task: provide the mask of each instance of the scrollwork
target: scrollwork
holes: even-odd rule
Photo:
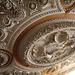
[[[29,2],[28,6],[30,10],[35,10],[37,8],[37,4],[34,2]]]
[[[4,72],[10,68],[9,66],[12,64],[12,60],[13,60],[12,54],[8,51],[3,49],[0,49],[0,72]],[[9,66],[8,65],[9,65]]]
[[[53,21],[54,18],[51,20],[47,22],[44,22],[37,26],[33,28],[28,32],[25,35],[21,40],[17,49],[16,50],[16,56],[13,56],[16,58],[17,55],[18,57],[21,62],[20,64],[15,58],[15,65],[19,64],[20,65],[16,68],[19,69],[20,69],[20,71],[14,70],[16,71],[6,71],[10,69],[10,65],[12,61],[12,57],[11,53],[6,50],[0,50],[0,67],[3,67],[1,68],[0,69],[0,74],[17,75],[19,74],[20,75],[24,74],[29,75],[41,75],[41,73],[35,71],[37,71],[46,70],[46,74],[55,74],[56,71],[57,73],[59,68],[62,69],[64,65],[68,66],[71,63],[71,64],[75,62],[75,60],[71,62],[70,61],[73,59],[69,59],[67,58],[71,56],[70,55],[74,54],[75,44],[75,29],[74,22],[65,21],[67,18],[67,17],[64,18],[65,20],[61,22],[59,22],[60,21],[62,17],[59,18],[59,20],[55,19],[55,21]],[[12,50],[13,46],[15,41],[22,31],[27,27],[32,24],[36,21],[44,17],[48,17],[47,16],[59,13],[63,13],[63,9],[65,11],[70,11],[75,7],[73,4],[70,8],[69,6],[73,3],[74,3],[74,0],[62,0],[64,6],[61,7],[61,0],[26,0],[27,1],[21,0],[0,0],[0,16],[1,14],[0,23],[1,21],[0,28],[0,48],[3,49],[8,49]],[[56,64],[58,63],[62,64],[60,66],[58,65],[51,66],[52,64]],[[58,23],[55,24],[56,21],[58,21]],[[34,69],[34,72],[30,72],[31,71],[33,70]],[[72,20],[73,19],[69,19],[69,17],[68,20]],[[49,24],[50,25],[45,25],[45,24]],[[26,8],[26,4],[27,2],[27,6]],[[64,60],[67,59],[69,60]],[[58,16],[56,17],[58,18]],[[12,52],[14,51],[10,51]],[[23,68],[23,72],[22,70]],[[7,48],[8,47],[10,48]],[[22,63],[24,64],[21,64]],[[11,68],[12,69],[12,66]]]

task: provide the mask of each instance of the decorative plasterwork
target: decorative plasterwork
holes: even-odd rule
[[[75,0],[0,0],[0,74],[4,74],[2,75],[8,74],[15,75],[13,74],[19,75],[17,74],[24,75],[50,75],[48,74],[54,75],[58,75],[65,74],[65,71],[69,71],[69,69],[73,69],[75,64],[75,60],[72,59],[75,57],[75,50],[74,52],[75,45],[74,40],[75,42],[75,35],[74,37],[75,31],[75,12],[74,14],[75,8]]]

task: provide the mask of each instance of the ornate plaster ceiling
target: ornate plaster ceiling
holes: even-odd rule
[[[74,70],[75,68],[75,0],[0,0],[0,75],[64,75],[70,71]]]

